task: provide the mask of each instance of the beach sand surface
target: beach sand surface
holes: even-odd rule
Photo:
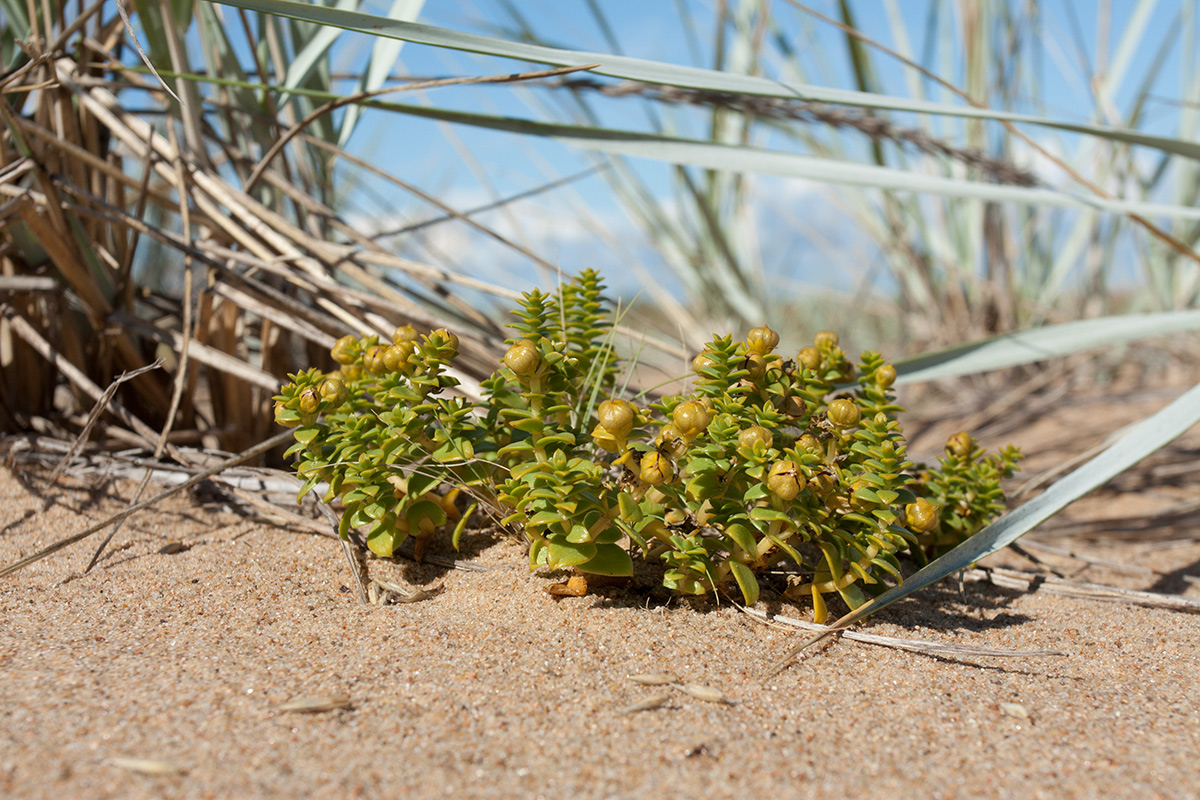
[[[182,493],[130,519],[94,571],[81,575],[96,544],[90,539],[0,581],[0,795],[7,798],[500,797],[588,798],[629,797],[1200,798],[1200,615],[946,581],[877,613],[864,628],[871,633],[1014,650],[1052,649],[1062,655],[1023,658],[932,656],[835,639],[775,676],[769,674],[803,634],[764,624],[725,602],[672,600],[645,585],[599,587],[585,597],[555,599],[546,577],[528,572],[521,543],[469,533],[461,557],[489,569],[470,571],[372,560],[370,574],[412,588],[443,588],[429,600],[375,608],[361,605],[337,541],[252,519]],[[119,510],[135,490],[132,482],[67,479],[47,489],[45,470],[0,469],[0,563],[10,563]],[[1200,598],[1200,540],[1194,529],[1151,530],[1055,544],[1149,572],[1135,573],[1044,554],[1045,563],[1075,579]],[[1072,509],[1073,518],[1108,517],[1196,493],[1193,483],[1106,495]],[[716,703],[674,686],[640,686],[627,676],[664,672],[724,696]],[[288,701],[316,699],[347,706],[311,714],[279,709]],[[809,619],[812,609],[762,600],[758,609]],[[1031,563],[1008,551],[984,562],[1031,569]],[[1050,452],[1053,428],[1035,438]]]

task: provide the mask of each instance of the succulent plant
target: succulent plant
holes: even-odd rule
[[[551,295],[535,290],[524,294],[506,351],[478,403],[446,395],[458,382],[446,372],[458,352],[458,339],[443,329],[420,336],[409,326],[399,327],[386,347],[374,337],[338,339],[331,353],[341,369],[326,375],[315,369],[293,375],[276,399],[276,421],[295,428],[294,455],[304,494],[323,481],[343,505],[339,534],[361,528],[373,553],[388,558],[408,535],[416,538],[418,553],[434,532],[452,526],[455,544],[471,513],[460,508],[470,496],[525,533],[531,567],[570,568],[586,573],[630,575],[634,555],[663,564],[663,585],[683,595],[737,590],[748,605],[758,600],[760,578],[767,570],[791,572],[787,598],[811,598],[817,621],[826,619],[825,595],[838,594],[852,609],[902,577],[900,557],[924,561],[979,531],[1005,507],[1000,481],[1013,473],[1021,453],[1011,446],[988,456],[966,432],[952,437],[938,467],[919,467],[908,460],[893,393],[897,370],[874,351],[851,363],[832,332],[822,331],[791,360],[778,355],[779,334],[764,325],[750,331],[744,342],[717,335],[693,361],[693,390],[640,408],[616,390],[617,365],[600,276],[589,269]]]

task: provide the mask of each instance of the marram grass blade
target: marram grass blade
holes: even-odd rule
[[[319,67],[340,34],[335,28],[323,27],[314,31],[311,37],[301,46],[299,51],[288,65],[283,87],[288,91],[303,85]],[[337,6],[328,10],[337,11],[356,4],[356,0],[339,0]],[[285,92],[276,101],[283,105],[289,98],[289,93]]]
[[[1049,207],[1077,207],[1117,213],[1200,220],[1200,207],[1105,199],[1084,194],[966,180],[828,158],[801,155],[738,144],[725,144],[618,129],[582,125],[536,122],[531,120],[367,99],[359,105],[421,117],[520,134],[545,137],[587,149],[623,156],[636,157],[715,170],[776,175],[850,186]],[[278,87],[201,76],[162,72],[166,75],[214,83],[269,89]],[[291,93],[337,100],[340,96],[296,89]]]
[[[848,627],[889,605],[958,571],[1004,548],[1076,500],[1120,474],[1161,448],[1200,422],[1200,383],[1162,410],[1128,429],[1127,433],[1104,451],[1051,486],[1041,495],[1016,509],[906,579],[903,584],[892,588],[841,618],[822,633],[796,647],[777,669],[782,669],[801,651],[831,633]]]
[[[568,50],[517,42],[368,14],[283,0],[221,0],[225,4],[374,35],[403,39],[409,42],[551,65],[578,66],[600,62],[595,73],[624,79],[714,91],[795,99],[883,109],[1034,124],[1155,148],[1172,153],[1200,159],[1200,143],[1144,134],[1134,130],[1082,124],[1069,124],[1046,117],[815,86],[602,53]]]
[[[895,362],[898,375],[897,383],[912,383],[971,374],[1043,361],[1095,348],[1191,330],[1200,329],[1200,310],[1122,315],[1070,322],[1007,334]]]
[[[844,185],[999,202],[1011,202],[1038,206],[1090,208],[1115,213],[1200,220],[1200,208],[1108,199],[1068,192],[966,180],[834,159],[800,155],[737,144],[726,144],[609,128],[552,123],[395,103],[368,101],[366,105],[418,116],[490,129],[550,138],[588,149],[621,156],[636,157],[715,170],[776,175]]]
[[[366,69],[360,77],[356,90],[360,93],[370,93],[381,88],[388,79],[393,68],[399,59],[404,41],[381,36],[375,43]],[[388,15],[391,19],[408,20],[415,20],[419,15],[424,5],[424,0],[394,0]],[[345,147],[358,122],[362,110],[360,106],[351,104],[346,110],[338,131],[338,146]]]

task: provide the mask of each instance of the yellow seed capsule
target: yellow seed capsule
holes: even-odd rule
[[[795,498],[805,486],[805,480],[800,473],[798,465],[794,461],[782,460],[774,463],[769,471],[766,483],[768,489],[782,500],[789,501]]]
[[[890,364],[885,364],[876,370],[874,376],[876,385],[882,389],[886,389],[892,386],[895,382],[897,378],[897,373],[895,367]]]
[[[679,434],[689,440],[702,433],[706,430],[711,420],[708,410],[697,401],[685,401],[674,408],[672,419]]]
[[[757,353],[750,353],[745,359],[742,366],[748,373],[748,379],[752,382],[758,383],[764,378],[766,371],[766,362],[763,356]]]
[[[300,394],[299,405],[301,411],[306,414],[311,414],[316,412],[320,403],[320,396],[317,387],[308,387]]]
[[[519,378],[528,378],[534,375],[542,363],[540,353],[536,345],[530,340],[522,339],[510,346],[503,359],[503,363]]]
[[[383,356],[384,367],[390,372],[401,371],[407,366],[409,357],[415,350],[415,343],[411,341],[402,341],[393,344],[386,349]]]
[[[402,326],[397,327],[393,333],[392,338],[393,343],[411,342],[415,343],[418,339],[418,333],[412,325],[407,324]]]
[[[797,362],[810,370],[815,370],[820,366],[821,358],[819,351],[814,347],[806,347],[799,351],[796,358]]]
[[[747,349],[754,353],[764,356],[772,352],[779,345],[779,335],[768,326],[764,325],[749,331],[746,341]]]
[[[817,439],[809,434],[805,434],[796,439],[796,448],[807,452],[818,453],[822,450],[821,446]]]
[[[699,375],[703,369],[714,367],[716,362],[706,350],[695,356],[692,362],[692,369]]]
[[[773,435],[766,428],[756,425],[745,429],[739,433],[738,442],[739,449],[753,451],[756,447],[760,447],[764,450],[769,449],[773,443]]]
[[[329,402],[331,406],[336,407],[341,405],[348,397],[348,392],[341,380],[331,377],[326,377],[319,387],[320,396]]]
[[[838,336],[835,332],[827,331],[819,331],[814,338],[814,343],[817,348],[822,350],[831,349],[837,346],[839,340]]]
[[[358,340],[353,336],[347,335],[338,339],[331,349],[331,355],[334,360],[341,364],[348,364],[354,362],[357,356],[358,346]]]
[[[445,340],[451,351],[449,357],[452,358],[457,355],[459,348],[459,339],[455,334],[444,328],[440,328],[431,332],[428,337],[431,340],[439,337]]]
[[[386,369],[384,358],[387,349],[379,345],[373,345],[366,350],[363,356],[363,366],[371,373],[377,375],[384,373]]]
[[[861,420],[861,411],[852,399],[842,398],[831,402],[828,407],[827,416],[831,423],[840,428],[850,428],[858,425]]]
[[[822,472],[815,475],[807,483],[807,487],[817,496],[823,498],[827,497],[835,488],[835,482],[833,477],[826,473]]]
[[[946,443],[946,450],[953,455],[961,459],[965,459],[969,458],[974,448],[974,443],[969,433],[962,431],[951,436]]]
[[[830,511],[841,514],[845,514],[855,510],[847,496],[840,494],[834,494],[827,497],[824,502],[825,507]]]
[[[781,403],[779,409],[781,413],[793,418],[802,417],[806,411],[806,406],[801,398],[791,395],[784,398]]]
[[[288,407],[286,401],[280,400],[275,402],[274,409],[274,419],[277,424],[287,427],[294,427],[300,424],[300,419],[286,420],[281,418],[284,412],[288,411]]]
[[[601,425],[614,436],[618,438],[626,438],[632,430],[635,422],[636,410],[628,401],[619,400],[608,400],[601,403],[598,410],[598,417]]]
[[[688,445],[674,424],[666,424],[661,430],[655,441],[656,445],[661,452],[665,453],[674,459],[682,458],[687,451]]]
[[[670,480],[673,474],[673,466],[667,457],[656,451],[652,451],[642,456],[639,471],[639,477],[641,481],[651,486],[659,486]]]
[[[909,529],[916,533],[926,533],[936,528],[940,522],[937,508],[926,499],[921,498],[905,506],[905,520]]]
[[[606,429],[603,425],[597,424],[593,430],[591,435],[596,445],[605,451],[617,453],[621,452],[624,448],[625,443],[624,439],[619,439]]]

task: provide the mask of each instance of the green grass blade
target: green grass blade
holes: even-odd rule
[[[838,620],[831,629],[848,627],[894,602],[938,581],[1005,547],[1071,503],[1120,474],[1163,447],[1200,422],[1200,385],[1197,385],[1162,410],[1132,427],[1119,440],[1092,459],[1049,487],[1042,495],[1021,506],[911,576],[901,585],[892,588]]]
[[[483,114],[392,103],[366,103],[412,115],[498,130],[546,137],[614,155],[637,157],[705,168],[803,178],[827,183],[1001,202],[1015,202],[1042,206],[1094,208],[1111,212],[1200,220],[1200,208],[1100,198],[1061,191],[981,182],[770,150],[744,145],[679,138],[618,129],[548,123]]]
[[[399,58],[404,41],[381,36],[374,45],[369,62],[358,83],[356,92],[370,92],[381,88]],[[416,20],[424,5],[424,0],[395,0],[387,16],[392,19],[403,20]],[[361,115],[362,109],[359,105],[350,105],[346,110],[338,131],[338,147],[345,147]]]
[[[1042,361],[1100,347],[1179,332],[1200,329],[1200,310],[1145,314],[1131,314],[1070,322],[1007,334],[896,362],[897,383],[910,383],[971,374]]]
[[[568,50],[517,42],[335,8],[330,8],[283,0],[222,0],[225,4],[409,42],[551,65],[572,66],[600,63],[595,73],[625,79],[716,91],[815,101],[864,107],[1035,124],[1160,149],[1164,151],[1200,159],[1200,143],[1150,135],[1135,131],[1103,126],[1067,123],[1046,117],[808,85],[607,54]]]
[[[288,66],[283,86],[287,90],[292,90],[304,85],[313,72],[323,63],[328,52],[341,33],[336,27],[323,26],[315,31],[308,40],[304,42]],[[332,12],[345,11],[357,5],[358,0],[339,0],[334,7],[326,9],[319,6],[308,6],[313,9],[327,10]],[[280,106],[286,103],[290,95],[286,92],[277,99]],[[296,19],[304,19],[304,17],[292,17]]]

